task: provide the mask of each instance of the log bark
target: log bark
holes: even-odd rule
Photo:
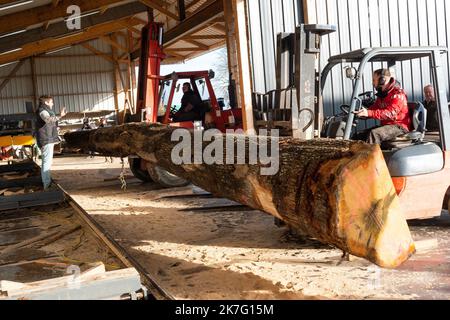
[[[324,243],[333,245],[353,255],[365,258],[382,267],[391,268],[397,267],[411,256],[415,250],[409,229],[403,214],[387,167],[379,146],[358,142],[320,139],[308,141],[289,138],[279,138],[279,170],[277,174],[269,176],[260,175],[262,164],[187,164],[175,165],[171,159],[171,154],[178,141],[171,141],[172,132],[176,129],[168,126],[150,124],[128,124],[121,126],[66,134],[65,139],[69,147],[92,151],[107,156],[125,157],[131,155],[136,155],[171,172],[220,197],[224,197],[270,214],[284,221],[293,228]],[[235,146],[244,136],[246,143],[246,153],[248,156],[249,136],[233,135]],[[224,154],[228,150],[224,144]],[[209,144],[204,142],[203,149]]]

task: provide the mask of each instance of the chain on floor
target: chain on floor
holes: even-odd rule
[[[123,158],[121,158],[121,162],[122,168],[121,172],[119,176],[119,179],[121,183],[121,189],[125,191],[126,191],[127,187],[127,185],[125,177],[125,163]]]

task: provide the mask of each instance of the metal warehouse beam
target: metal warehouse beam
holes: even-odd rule
[[[91,27],[86,30],[77,32],[55,39],[48,39],[32,43],[26,45],[20,50],[4,54],[0,54],[0,65],[13,61],[20,60],[27,57],[44,53],[48,51],[65,47],[69,45],[77,44],[95,39],[107,34],[119,31],[124,28],[124,25],[129,25],[134,26],[140,24],[140,21],[131,17],[113,21],[111,22]]]
[[[0,35],[9,33],[25,29],[30,26],[54,20],[60,18],[69,16],[67,13],[67,8],[72,5],[76,5],[80,7],[82,13],[101,9],[107,6],[120,2],[119,0],[98,0],[94,1],[88,0],[61,0],[57,6],[50,4],[23,11],[18,12],[3,16],[0,16]]]
[[[66,22],[62,21],[51,25],[45,31],[39,28],[35,29],[19,34],[5,38],[4,41],[0,42],[0,53],[10,51],[30,43],[50,38],[62,36],[71,32],[73,32],[67,29]],[[146,11],[146,6],[139,3],[131,3],[115,7],[108,10],[103,15],[97,14],[83,18],[82,23],[83,29],[130,16]]]

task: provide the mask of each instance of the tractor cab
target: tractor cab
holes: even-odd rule
[[[359,131],[378,127],[377,121],[369,119],[358,119],[354,113],[364,107],[369,107],[375,100],[375,96],[372,86],[372,71],[381,68],[389,68],[404,89],[409,99],[408,106],[413,128],[409,133],[402,135],[391,141],[384,142],[381,147],[398,195],[403,199],[403,205],[408,208],[408,218],[420,218],[436,216],[440,215],[443,200],[449,183],[441,181],[449,174],[450,118],[447,95],[447,77],[444,59],[447,49],[442,47],[406,47],[402,48],[373,48],[363,49],[331,57],[323,71],[321,81],[322,91],[326,91],[326,85],[327,81],[336,69],[344,68],[343,88],[347,87],[351,93],[351,100],[346,104],[339,105],[337,113],[328,115],[324,122],[322,129],[322,137],[349,140],[354,139]],[[407,81],[414,88],[422,88],[429,83],[435,88],[440,130],[436,132],[427,132],[427,111],[421,102],[411,99],[412,95],[405,86]],[[417,206],[415,209],[411,202],[418,194],[434,200],[434,209]],[[404,69],[410,70],[413,61],[418,61],[423,68],[418,78],[414,72],[412,78],[402,79]]]
[[[194,121],[200,121],[204,122],[204,115],[199,112],[189,114],[182,120],[177,120],[175,116],[177,113],[181,113],[183,93],[182,86],[188,82],[198,103],[195,107],[204,111],[205,113],[218,108],[218,104],[213,91],[209,90],[211,84],[210,82],[212,71],[200,71],[194,72],[173,73],[164,77],[161,81],[158,109],[157,122],[165,124],[173,124],[177,123],[183,127],[190,128],[194,127]]]
[[[214,73],[211,69],[210,71],[180,72],[175,72],[161,78],[160,83],[159,101],[158,105],[156,121],[160,123],[187,128],[192,128],[197,124],[206,127],[214,127],[224,132],[228,128],[242,128],[241,114],[240,109],[234,109],[224,110],[219,103],[212,86],[211,81],[214,77]],[[197,102],[193,111],[187,112],[183,112],[182,107],[182,100],[184,95],[182,87],[185,83],[189,83]],[[152,115],[145,117],[153,119]]]

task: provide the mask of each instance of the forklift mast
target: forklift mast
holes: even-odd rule
[[[304,139],[311,139],[319,137],[323,120],[323,112],[320,81],[321,75],[320,57],[322,37],[336,31],[336,25],[319,25],[315,24],[307,25],[301,24],[296,28],[295,33],[280,33],[277,37],[276,89],[263,94],[253,93],[253,103],[257,129],[262,128],[274,128],[281,129],[281,135]]]
[[[160,67],[162,61],[165,57],[163,50],[163,24],[151,22],[142,29],[140,66],[139,70],[136,111],[137,116],[141,117],[144,111],[146,111],[147,117],[146,121],[157,122],[157,111],[159,100]]]

